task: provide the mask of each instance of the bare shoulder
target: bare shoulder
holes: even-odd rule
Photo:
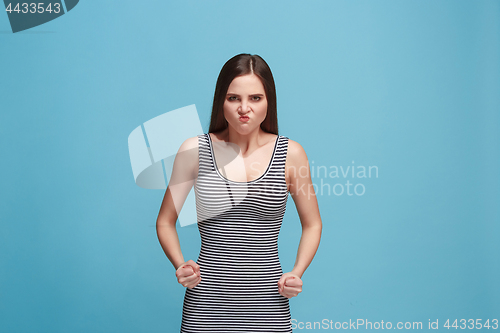
[[[285,165],[285,176],[287,184],[287,188],[290,193],[294,194],[295,190],[301,182],[309,179],[309,166],[308,159],[306,153],[304,149],[298,142],[288,139],[288,147],[286,160]],[[294,184],[295,188],[292,188],[292,184]]]
[[[288,148],[286,161],[286,165],[289,166],[299,166],[306,165],[308,160],[307,161],[307,156],[305,151],[303,147],[297,142],[293,140],[289,139],[288,140]]]
[[[181,145],[175,157],[174,166],[174,173],[172,177],[179,181],[184,181],[189,178],[190,179],[196,179],[198,172],[198,151],[199,149],[198,136],[187,138]]]
[[[194,149],[198,150],[198,136],[194,136],[196,137],[191,137],[185,140],[181,145],[178,151],[181,152],[188,151]]]

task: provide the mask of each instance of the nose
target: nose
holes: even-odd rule
[[[246,114],[249,111],[250,107],[249,109],[249,104],[245,101],[243,100],[239,106],[238,111],[238,113],[242,114]]]

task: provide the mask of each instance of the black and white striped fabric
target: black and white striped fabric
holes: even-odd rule
[[[259,178],[249,182],[237,182],[226,179],[218,170],[214,155],[213,145],[210,134],[198,135],[199,149],[199,171],[195,189],[198,228],[201,236],[201,249],[197,262],[200,267],[202,281],[192,289],[186,288],[183,307],[181,329],[181,333],[196,332],[292,332],[289,300],[278,292],[277,283],[283,273],[278,256],[278,237],[286,207],[288,194],[285,176],[285,163],[288,145],[288,137],[278,136],[275,143],[272,158],[265,173]]]

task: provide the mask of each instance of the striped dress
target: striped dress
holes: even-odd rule
[[[260,177],[249,182],[238,182],[229,180],[219,173],[215,159],[211,136],[207,133],[198,136],[199,150],[199,171],[195,189],[198,228],[201,236],[201,247],[197,263],[200,267],[201,281],[194,289],[186,288],[183,306],[181,328],[181,333],[196,332],[292,332],[289,300],[278,292],[278,281],[283,273],[278,255],[278,237],[286,207],[288,192],[285,177],[285,163],[288,145],[288,137],[278,136],[275,143],[272,158],[264,174]]]

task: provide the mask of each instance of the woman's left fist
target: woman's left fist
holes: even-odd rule
[[[283,274],[278,282],[277,281],[278,286],[278,290],[281,295],[288,298],[294,297],[298,295],[302,290],[302,281],[300,277],[290,272]]]

